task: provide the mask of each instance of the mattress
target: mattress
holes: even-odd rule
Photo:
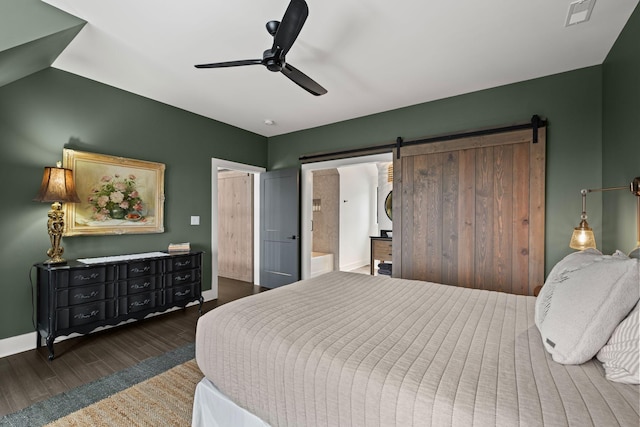
[[[572,366],[556,364],[545,351],[534,321],[535,298],[424,282],[339,272],[334,272],[229,303],[207,313],[199,319],[196,336],[196,359],[201,370],[217,388],[234,402],[273,426],[565,426],[639,426],[639,387],[605,380],[603,366],[596,360]]]

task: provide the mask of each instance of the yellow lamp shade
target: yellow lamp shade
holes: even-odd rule
[[[73,176],[73,171],[69,169],[57,167],[45,167],[42,180],[41,187],[34,201],[47,202],[68,202],[79,203],[80,200],[76,192]]]

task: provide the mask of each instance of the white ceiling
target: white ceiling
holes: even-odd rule
[[[306,92],[279,73],[273,73],[259,65],[220,69],[195,69],[194,64],[244,59],[261,58],[264,50],[271,47],[272,39],[264,27],[268,20],[281,20],[289,0],[109,0],[43,0],[89,23],[52,65],[57,68],[248,130],[268,137],[461,94],[602,63],[639,0],[597,0],[590,21],[568,27],[564,25],[571,0],[470,0],[448,1],[412,0],[308,0],[309,16],[297,40],[287,56],[287,62],[307,74],[328,90],[326,95],[316,97]],[[264,125],[265,119],[274,120],[275,126]]]

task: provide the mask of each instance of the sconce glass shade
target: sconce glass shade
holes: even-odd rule
[[[34,200],[42,202],[68,202],[79,203],[80,201],[75,188],[75,184],[73,178],[73,170],[57,167],[45,167],[40,189]]]
[[[586,220],[582,219],[578,227],[575,227],[572,236],[570,243],[570,248],[578,250],[584,250],[590,248],[596,248],[596,243],[594,234],[592,228],[590,228]]]

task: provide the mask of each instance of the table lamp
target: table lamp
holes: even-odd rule
[[[66,261],[62,257],[64,250],[61,244],[62,235],[64,231],[64,213],[62,209],[62,203],[78,203],[80,200],[76,192],[72,169],[61,168],[61,162],[57,162],[57,167],[45,167],[40,189],[33,201],[48,202],[52,202],[51,208],[48,212],[48,218],[47,227],[52,246],[47,252],[49,259],[43,262],[46,264],[56,264],[63,263]]]

